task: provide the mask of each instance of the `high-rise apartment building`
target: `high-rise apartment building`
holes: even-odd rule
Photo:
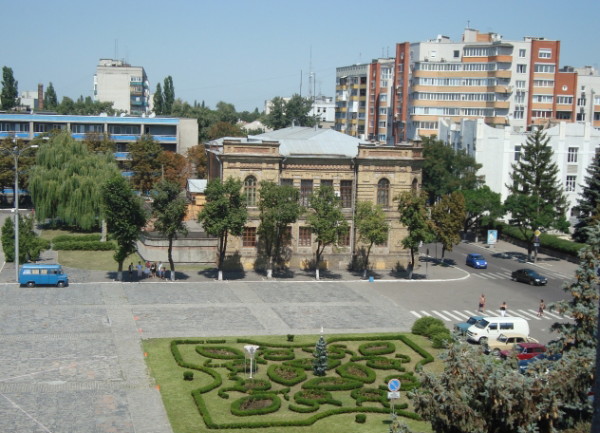
[[[150,95],[148,78],[143,67],[137,66],[133,66],[121,60],[105,59],[100,59],[94,78],[94,99],[101,102],[112,102],[114,110],[122,110],[129,114],[139,115],[148,113]]]
[[[565,67],[560,69],[560,42],[538,37],[524,37],[522,41],[505,41],[496,33],[481,33],[473,29],[465,29],[461,42],[455,42],[441,35],[430,41],[412,43],[408,42],[398,43],[394,59],[378,59],[369,64],[337,68],[336,85],[336,129],[341,132],[384,144],[393,144],[423,136],[438,135],[440,119],[447,119],[458,124],[463,119],[482,119],[490,126],[511,126],[515,132],[524,131],[534,125],[554,124],[561,121],[570,122],[587,121],[600,128],[600,95],[600,75],[591,67],[579,68]]]

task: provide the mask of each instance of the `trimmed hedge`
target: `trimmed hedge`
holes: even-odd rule
[[[394,344],[388,341],[378,341],[376,342],[371,342],[365,343],[360,345],[358,349],[361,354],[365,356],[369,356],[389,354],[393,353],[397,350]]]
[[[116,249],[116,244],[112,241],[103,242],[97,241],[66,241],[64,242],[53,242],[51,247],[55,250],[72,251],[107,251]]]
[[[276,412],[281,406],[281,399],[276,394],[270,393],[262,393],[258,394],[253,394],[241,398],[235,401],[231,405],[230,410],[233,415],[242,416],[261,415]],[[263,400],[271,400],[271,404],[265,407],[248,409],[242,409],[242,406],[247,403],[251,403],[255,401],[260,401]]]
[[[97,241],[101,241],[101,234],[86,234],[84,235],[61,235],[55,236],[52,240],[53,243],[60,242],[76,242]]]
[[[551,234],[543,233],[540,236],[540,245],[542,248],[546,248],[577,257],[580,249],[586,247],[586,244],[570,241]],[[518,228],[503,224],[500,228],[503,235],[525,242],[528,242],[528,238],[525,237]],[[527,230],[528,237],[532,236],[532,232]]]
[[[375,382],[376,378],[376,374],[373,369],[358,363],[349,362],[342,365],[336,369],[337,374],[344,378],[348,379],[355,380],[365,383],[371,383]],[[360,371],[363,374],[353,374],[352,369]]]
[[[289,365],[281,364],[271,364],[267,370],[267,374],[270,379],[275,382],[283,385],[292,386],[305,380],[307,376],[304,370],[300,368]],[[293,377],[283,377],[281,374],[285,372],[296,375]]]
[[[433,326],[437,325],[445,328],[444,322],[441,319],[429,316],[427,316],[418,319],[414,322],[410,332],[417,335],[428,336],[428,329]]]

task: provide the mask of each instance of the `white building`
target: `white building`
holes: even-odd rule
[[[149,109],[149,101],[150,97],[149,84],[144,68],[139,66],[133,66],[121,60],[105,59],[100,59],[94,78],[94,97],[96,101],[105,102],[112,102],[114,110],[122,110],[129,114],[139,115],[148,113]]]
[[[510,127],[496,128],[486,125],[484,119],[463,120],[459,126],[447,121],[440,121],[440,139],[451,144],[458,149],[463,149],[473,156],[483,166],[477,173],[484,176],[485,182],[493,191],[501,194],[501,201],[505,200],[509,193],[507,186],[511,181],[512,165],[519,159],[522,147],[526,143],[529,132],[516,132]],[[568,211],[567,216],[573,225],[577,220],[572,208],[577,205],[587,174],[587,170],[600,146],[600,131],[592,127],[589,122],[561,122],[554,126],[544,130],[553,151],[554,161],[559,168],[558,178],[562,184],[568,200]]]

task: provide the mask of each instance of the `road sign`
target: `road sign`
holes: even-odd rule
[[[399,391],[401,386],[400,380],[398,379],[392,379],[388,381],[388,387],[389,391],[394,392]]]
[[[487,233],[487,244],[491,245],[496,244],[498,236],[498,234],[497,230],[488,230]]]
[[[388,392],[388,400],[399,399],[400,397],[400,392],[398,391],[391,391],[393,392]]]
[[[541,235],[541,231],[537,229],[534,231],[534,235],[537,237],[539,237]]]

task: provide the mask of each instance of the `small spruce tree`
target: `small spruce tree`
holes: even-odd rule
[[[319,376],[325,376],[326,374],[328,359],[326,344],[324,337],[320,335],[320,337],[316,344],[315,349],[313,353],[314,360],[313,361],[313,371],[314,375]]]

